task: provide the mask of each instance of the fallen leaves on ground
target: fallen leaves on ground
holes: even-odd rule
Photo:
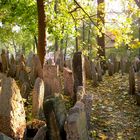
[[[90,125],[91,123],[90,130],[90,136],[96,140],[140,140],[140,108],[136,103],[135,96],[129,95],[128,92],[128,75],[123,76],[119,74],[115,74],[114,76],[109,76],[105,75],[103,80],[99,85],[98,87],[93,87],[92,85],[92,81],[87,81],[87,90],[89,94],[93,94],[93,102],[91,120]]]

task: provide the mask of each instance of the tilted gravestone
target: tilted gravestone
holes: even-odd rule
[[[86,78],[91,80],[92,78],[91,65],[91,63],[88,57],[85,56],[85,70]]]
[[[63,70],[64,84],[64,93],[68,95],[72,98],[74,97],[74,83],[73,74],[71,70],[67,68],[64,68]]]
[[[59,71],[58,66],[54,65],[49,65],[46,63],[43,68],[43,78],[45,86],[45,98],[50,95],[54,95],[54,93],[61,93],[62,89],[61,80],[59,76]]]
[[[134,68],[135,67],[131,66],[129,72],[129,94],[135,94],[135,73]]]
[[[9,67],[8,76],[15,77],[16,73],[16,63],[15,59],[13,55],[11,55],[11,57],[9,61]]]
[[[22,98],[20,94],[20,91],[17,85],[16,84],[15,80],[11,78],[4,77],[2,80],[2,88],[0,96],[0,132],[2,132],[8,136],[14,139],[19,139],[17,140],[23,139],[26,127],[25,112]]]
[[[34,88],[33,91],[33,95],[32,110],[32,117],[38,119],[43,119],[44,115],[43,108],[44,94],[44,83],[42,79],[41,78],[37,78],[35,82]]]
[[[86,116],[85,107],[84,103],[83,103],[79,101],[77,101],[74,107],[70,109],[70,112],[69,110],[68,116],[65,123],[65,127],[64,127],[66,132],[67,138],[67,140],[88,140],[88,136],[87,121]]]
[[[91,62],[91,70],[93,83],[93,86],[97,86],[98,84],[98,76],[94,62]]]
[[[81,52],[76,52],[73,57],[73,69],[74,83],[74,90],[75,96],[74,94],[75,98],[75,102],[76,101],[76,97],[77,89],[79,86],[83,86],[83,93],[85,93],[85,68],[84,63],[85,65],[84,57]]]
[[[66,111],[65,107],[64,102],[61,96],[50,96],[52,97],[48,97],[44,103],[44,112],[46,120],[47,126],[47,138],[49,138],[49,140],[65,140],[66,138],[66,134],[64,130],[64,125],[66,117]]]
[[[8,68],[7,65],[7,57],[4,49],[2,49],[1,57],[2,63],[2,70],[5,74]]]

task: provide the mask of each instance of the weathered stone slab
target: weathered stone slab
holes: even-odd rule
[[[98,75],[96,71],[96,68],[94,62],[91,62],[91,72],[92,74],[93,86],[97,86],[98,84]]]
[[[114,74],[114,64],[110,61],[108,61],[108,75],[111,76]]]
[[[59,51],[55,52],[55,64],[59,66],[61,71],[63,71],[64,63],[64,56],[62,51],[61,50],[57,50]]]
[[[133,66],[131,66],[129,72],[129,94],[135,94],[135,72]]]
[[[65,62],[66,67],[68,67],[71,71],[72,69],[72,60],[71,59],[67,59]]]
[[[61,82],[58,72],[59,74],[58,66],[54,65],[51,65],[45,64],[43,68],[43,78],[45,86],[45,97],[50,95],[54,95],[54,93],[61,93],[62,89]]]
[[[4,49],[2,49],[1,57],[2,63],[2,70],[5,74],[6,73],[8,68],[7,65],[8,67],[7,62],[7,57]]]
[[[74,97],[74,83],[73,74],[71,70],[67,68],[64,68],[63,70],[64,84],[64,93],[68,95],[72,98]]]
[[[65,123],[65,129],[67,136],[67,140],[88,140],[88,136],[87,123],[86,117],[85,106],[82,102],[78,101],[73,108],[70,109],[68,116]]]
[[[22,98],[20,94],[20,91],[14,80],[15,79],[4,77],[2,80],[2,88],[0,96],[0,131],[7,135],[8,136],[15,139],[23,139],[26,127],[25,112]]]
[[[33,118],[42,119],[43,119],[44,115],[43,108],[44,94],[44,83],[42,79],[41,78],[37,78],[34,86],[33,93],[33,99],[32,110],[32,114]]]
[[[93,101],[93,95],[91,94],[85,94],[82,100],[82,101],[85,105],[85,108],[87,121],[88,129],[90,126],[90,121],[92,109]]]
[[[64,125],[66,117],[66,111],[65,107],[64,102],[61,96],[57,96],[53,97],[48,97],[44,104],[44,112],[46,119],[48,131],[47,134],[47,138],[49,138],[49,140],[61,140],[66,139],[66,135],[64,129]]]
[[[91,65],[91,63],[88,57],[85,56],[85,70],[86,78],[91,80],[92,78]]]
[[[77,89],[79,86],[83,86],[83,91],[85,94],[85,68],[84,64],[85,64],[84,58],[81,52],[76,52],[73,57],[73,69],[74,83],[74,93],[76,94],[77,93]]]

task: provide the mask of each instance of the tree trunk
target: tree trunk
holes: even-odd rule
[[[75,46],[76,52],[78,52],[78,36],[77,37],[78,29],[77,29],[77,24],[75,23],[76,38],[75,38],[75,41],[76,41],[76,46]],[[76,22],[76,21],[75,21]]]
[[[102,34],[102,28],[104,28],[105,20],[105,6],[101,6],[104,4],[104,0],[97,0],[98,5],[97,10],[97,25],[99,29],[99,31],[101,34],[101,36],[98,35],[97,38],[97,43],[99,47],[98,52],[99,58],[105,57],[105,36],[103,32]],[[99,27],[102,25],[104,27]]]
[[[42,67],[43,66],[46,52],[46,29],[45,31],[46,27],[45,12],[44,5],[44,1],[42,0],[37,0],[37,4],[38,16],[38,43],[37,52],[41,62]]]

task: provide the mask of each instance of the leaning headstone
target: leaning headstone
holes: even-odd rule
[[[91,80],[92,78],[91,65],[89,58],[85,56],[85,70],[86,78]]]
[[[98,84],[98,75],[96,71],[96,68],[94,62],[91,62],[91,72],[92,74],[93,86],[97,86]]]
[[[2,80],[2,88],[0,96],[0,132],[2,132],[8,136],[14,139],[19,139],[17,140],[23,139],[26,127],[25,112],[22,98],[20,92],[20,91],[17,85],[16,84],[15,80],[11,78],[4,77]]]
[[[61,93],[62,89],[61,82],[61,78],[60,80],[58,66],[54,65],[49,65],[46,63],[43,68],[43,78],[45,86],[45,98],[50,95],[54,95],[54,93]]]
[[[1,57],[2,63],[2,67],[4,74],[6,72],[8,68],[7,67],[7,57],[4,49],[2,49]]]
[[[99,82],[102,81],[102,70],[100,62],[98,60],[97,64],[96,68],[97,66],[98,79]]]
[[[84,58],[81,52],[76,52],[73,57],[73,69],[74,83],[74,87],[75,99],[76,97],[77,89],[79,86],[83,86],[83,91],[85,94],[85,68],[84,63],[85,65]]]
[[[66,138],[66,134],[64,130],[64,125],[66,117],[66,111],[65,107],[64,102],[61,96],[56,96],[52,97],[48,97],[45,102],[44,105],[44,114],[46,119],[47,127],[47,138],[49,138],[49,140],[65,140]]]
[[[129,72],[129,94],[135,94],[135,72],[133,66],[131,66]]]
[[[73,74],[71,70],[67,68],[64,68],[63,70],[64,84],[64,93],[68,95],[72,98],[74,97],[74,83]]]
[[[0,132],[0,140],[13,140],[13,139]]]
[[[78,101],[73,108],[70,109],[68,116],[65,123],[65,129],[67,137],[67,140],[88,140],[88,135],[87,122],[86,118],[85,107],[83,103],[79,101]]]
[[[43,107],[44,93],[44,83],[42,79],[41,78],[37,78],[35,82],[34,88],[33,91],[33,99],[32,110],[32,114],[33,118],[39,119],[43,119],[44,115],[43,111]]]

